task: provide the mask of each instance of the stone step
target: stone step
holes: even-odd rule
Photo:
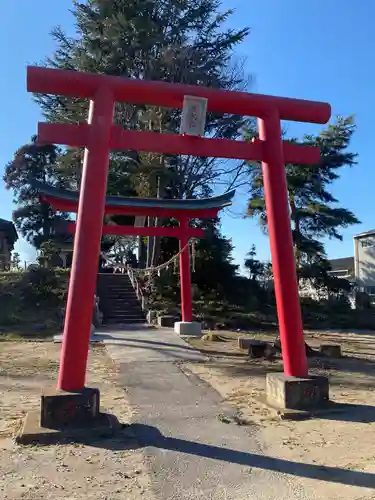
[[[130,282],[118,283],[115,282],[111,283],[102,283],[102,287],[111,288],[129,288],[134,289]]]
[[[144,311],[139,303],[138,304],[126,305],[122,304],[115,307],[108,305],[107,307],[103,307],[101,308],[103,312],[120,311],[130,311],[128,312],[135,311]]]
[[[106,323],[108,323],[108,321],[120,321],[118,322],[125,321],[131,321],[129,322],[136,321],[145,321],[145,317],[143,316],[136,316],[122,315],[124,316],[119,315],[119,316],[112,315],[106,317],[103,322]]]
[[[131,287],[105,287],[105,290],[100,290],[107,293],[110,292],[123,292],[136,293],[134,289]]]
[[[145,316],[142,314],[129,314],[123,313],[125,314],[107,314],[104,316],[104,320],[115,318],[135,319],[145,319]]]
[[[107,305],[111,306],[111,305],[127,303],[132,304],[138,304],[141,302],[135,297],[117,297],[115,298],[109,297],[99,303],[102,305]]]
[[[101,303],[103,303],[109,301],[111,302],[123,300],[138,300],[136,295],[134,294],[117,294],[115,295],[106,295],[102,296]]]
[[[132,299],[133,297],[136,301],[137,299],[137,297],[135,293],[118,293],[116,294],[107,294],[103,296],[102,301],[106,300],[104,299],[118,300],[122,300],[127,298]]]
[[[138,301],[137,296],[134,294],[125,294],[124,296],[120,295],[112,296],[107,295],[103,297],[102,302],[105,302],[109,300],[110,298],[111,302],[117,302],[122,300],[137,301]]]
[[[146,322],[144,319],[140,320],[131,320],[133,321],[119,320],[115,319],[113,320],[109,320],[104,323],[104,324],[109,325],[113,325],[130,324],[145,324]]]
[[[141,305],[139,301],[119,301],[117,302],[104,303],[103,305],[103,309],[116,309],[123,308],[121,309],[128,308],[137,308],[137,309],[141,308]]]
[[[144,314],[143,310],[140,308],[117,308],[115,309],[106,309],[108,310],[104,311],[104,314],[108,316],[109,315],[124,314],[128,314],[132,315],[137,314],[137,315]]]
[[[101,286],[111,287],[113,286],[117,287],[122,286],[126,286],[133,287],[132,282],[131,284],[130,280],[106,280],[108,281],[99,280],[97,283]]]
[[[99,274],[97,289],[100,300],[100,306],[103,313],[103,324],[115,324],[146,323],[146,319],[139,300],[128,276],[119,274]]]
[[[117,273],[98,273],[98,276],[99,280],[112,279],[125,279],[130,280],[129,276],[127,274]]]
[[[122,315],[126,314],[133,315],[144,315],[144,313],[142,309],[127,309],[121,308],[123,309],[117,308],[119,309],[113,309],[106,311],[104,311],[104,315],[106,316],[113,315]]]

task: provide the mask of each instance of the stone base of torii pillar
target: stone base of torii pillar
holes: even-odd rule
[[[180,322],[176,322],[174,325],[174,330],[176,334],[183,336],[193,336],[200,337],[202,334],[202,328],[201,323],[197,322],[186,322],[182,321]]]

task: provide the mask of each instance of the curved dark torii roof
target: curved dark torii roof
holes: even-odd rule
[[[154,215],[155,211],[160,212],[167,216],[172,216],[176,213],[184,214],[194,217],[198,217],[202,216],[211,217],[216,215],[218,211],[232,204],[232,200],[235,194],[235,190],[231,190],[221,195],[215,197],[200,199],[173,199],[111,196],[106,196],[105,212],[113,214]],[[41,198],[49,203],[58,210],[76,212],[78,208],[79,192],[59,188],[33,180],[31,183],[32,187],[38,191]]]

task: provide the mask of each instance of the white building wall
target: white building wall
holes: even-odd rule
[[[356,282],[359,287],[375,287],[375,233],[370,235],[365,235],[355,238],[355,266]]]

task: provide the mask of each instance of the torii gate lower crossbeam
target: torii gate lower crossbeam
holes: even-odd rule
[[[331,110],[329,104],[295,99],[290,99],[159,82],[136,81],[102,75],[93,75],[76,72],[30,67],[28,71],[28,90],[32,92],[52,93],[90,99],[89,128],[85,126],[84,137],[85,153],[77,222],[77,230],[68,300],[58,387],[64,390],[81,390],[84,385],[97,264],[104,211],[109,155],[114,139],[113,116],[114,104],[116,100],[139,104],[146,104],[178,108],[182,107],[185,94],[208,99],[208,111],[256,116],[259,120],[259,138],[255,145],[248,144],[253,159],[262,161],[268,224],[274,275],[277,306],[285,375],[298,376],[307,376],[307,366],[292,240],[280,124],[280,119],[318,123],[326,123],[330,117]],[[208,139],[187,137],[184,141],[183,154],[201,154],[203,148],[217,157],[229,158],[227,142],[216,142],[214,151],[208,147]],[[53,137],[53,125],[44,124],[44,134],[39,135],[39,140],[46,141],[50,127],[49,141],[66,144],[76,143],[71,135],[60,132]],[[304,154],[304,163],[316,163],[319,159],[319,149]],[[135,140],[125,134],[120,140],[120,145],[129,150],[133,148]],[[143,138],[146,146],[151,139],[138,131],[138,146]],[[301,160],[301,149],[290,144],[288,154],[295,150]],[[181,138],[172,136],[167,139],[173,144],[181,143]],[[245,145],[239,145],[242,152]]]

